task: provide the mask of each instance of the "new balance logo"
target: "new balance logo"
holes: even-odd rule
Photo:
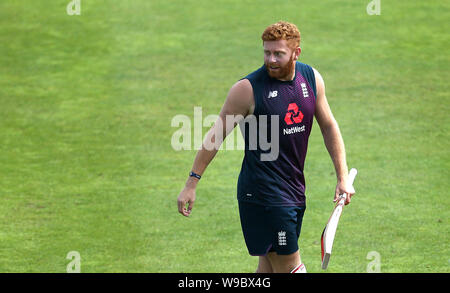
[[[287,244],[286,233],[285,231],[282,231],[278,232],[278,245],[281,246],[286,246]]]
[[[270,91],[267,98],[272,98],[277,97],[278,92],[276,91]]]

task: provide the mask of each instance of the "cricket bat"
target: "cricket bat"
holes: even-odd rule
[[[326,269],[328,265],[331,256],[332,248],[338,224],[345,202],[347,194],[343,193],[345,194],[340,195],[337,201],[337,203],[323,231],[321,238],[321,249],[322,265],[322,269]],[[349,173],[349,180],[348,185],[352,186],[357,173],[357,170],[354,168],[352,168]]]

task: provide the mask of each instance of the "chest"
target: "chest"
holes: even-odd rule
[[[278,115],[281,121],[287,126],[300,123],[304,120],[309,121],[313,119],[315,108],[315,96],[307,81],[301,78],[297,78],[292,82],[285,83],[277,82],[270,82],[265,85],[258,99],[259,104],[257,109],[258,115]]]

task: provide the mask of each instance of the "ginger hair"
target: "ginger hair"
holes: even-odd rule
[[[271,41],[286,40],[288,45],[292,50],[300,46],[300,33],[296,25],[288,22],[282,21],[273,24],[267,27],[264,31],[261,37],[263,41]]]

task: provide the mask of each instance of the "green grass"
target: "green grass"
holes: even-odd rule
[[[318,68],[325,80],[328,98],[345,140],[349,166],[360,170],[354,186],[358,193],[344,211],[338,231],[328,272],[366,272],[368,252],[376,251],[381,255],[381,272],[450,272],[449,221],[450,119],[448,33],[449,4],[441,1],[382,1],[381,16],[367,16],[365,7],[370,1],[219,1],[82,1],[82,16],[67,16],[65,7],[71,1],[21,1],[3,0],[0,7],[0,272],[66,272],[68,251],[77,251],[81,254],[81,272],[253,272],[258,259],[248,256],[240,228],[236,197],[236,184],[243,155],[242,151],[221,151],[210,165],[197,189],[197,201],[191,219],[178,215],[176,200],[193,162],[195,151],[173,151],[170,137],[177,130],[169,125],[177,113],[193,117],[194,106],[201,106],[204,116],[218,114],[231,84],[263,64],[260,35],[265,26],[282,19],[296,23],[302,32],[302,61]],[[320,235],[331,210],[335,179],[332,165],[316,123],[313,128],[305,170],[307,183],[307,208],[299,244],[303,260],[310,272],[320,272]]]

